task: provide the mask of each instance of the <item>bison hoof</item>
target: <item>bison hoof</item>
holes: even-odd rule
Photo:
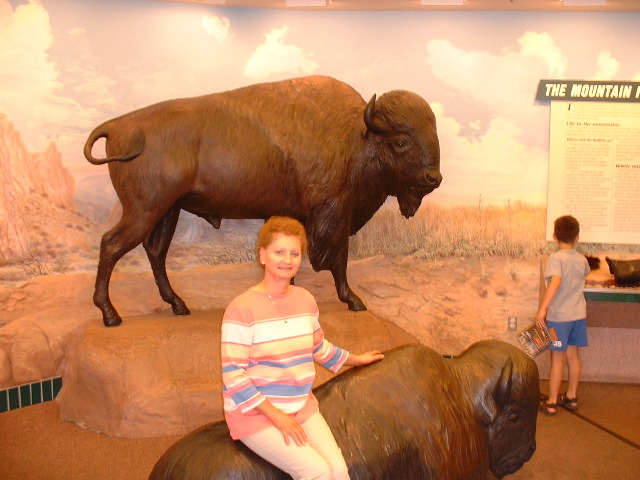
[[[362,311],[366,311],[367,309],[366,305],[356,296],[352,296],[346,300],[346,302],[350,311],[356,311],[354,312]]]
[[[115,327],[121,324],[122,323],[122,319],[117,313],[111,316],[104,315],[103,318],[103,322],[106,328],[107,327]]]
[[[172,310],[175,316],[187,316],[191,314],[190,310],[189,309],[184,302],[177,302],[176,304],[172,305]]]

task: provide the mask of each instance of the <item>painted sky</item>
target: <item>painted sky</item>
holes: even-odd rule
[[[63,154],[64,162],[78,180],[107,170],[86,163],[81,151],[87,135],[99,123],[137,108],[163,100],[225,90],[254,83],[310,74],[331,75],[352,85],[367,99],[393,89],[410,89],[427,99],[436,113],[442,153],[443,186],[428,198],[439,203],[502,203],[519,200],[543,205],[546,201],[549,123],[549,104],[534,102],[535,89],[541,78],[640,80],[640,63],[637,58],[637,47],[640,43],[640,13],[617,14],[504,12],[319,12],[231,8],[147,0],[54,0],[30,1],[0,0],[0,110],[8,115],[30,150],[42,150],[53,139]]]

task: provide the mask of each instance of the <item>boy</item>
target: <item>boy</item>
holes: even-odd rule
[[[536,316],[536,322],[539,327],[547,326],[554,329],[557,337],[550,347],[551,357],[549,380],[549,398],[540,404],[540,411],[549,416],[557,414],[557,406],[562,405],[569,410],[578,410],[577,392],[581,370],[579,355],[579,347],[587,346],[586,303],[583,292],[585,278],[590,270],[587,259],[573,248],[579,240],[580,225],[574,217],[568,215],[557,218],[554,223],[554,238],[558,243],[558,250],[550,255],[544,273],[547,288]],[[565,361],[568,366],[568,384],[566,393],[559,394],[563,376],[563,368]]]

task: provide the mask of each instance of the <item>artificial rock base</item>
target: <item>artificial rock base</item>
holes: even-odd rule
[[[68,355],[63,378],[63,387],[56,400],[60,403],[60,416],[81,426],[112,436],[131,438],[143,438],[182,435],[204,424],[222,419],[221,381],[219,347],[222,310],[194,312],[188,317],[174,317],[168,313],[126,318],[119,327],[107,328],[97,321],[89,322],[77,343]],[[330,341],[355,353],[373,349],[385,350],[407,343],[415,343],[416,339],[392,323],[369,312],[350,313],[343,304],[322,304],[321,308],[321,323],[326,336]],[[332,373],[318,366],[316,385],[333,377]]]

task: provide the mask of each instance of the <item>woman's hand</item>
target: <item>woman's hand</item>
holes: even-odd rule
[[[297,446],[302,446],[306,444],[307,440],[305,431],[293,418],[274,406],[267,400],[264,401],[254,408],[269,419],[282,433],[286,445],[290,445],[290,438],[293,439]]]
[[[305,445],[307,441],[306,434],[302,427],[290,416],[282,412],[273,420],[274,424],[282,433],[286,445],[290,445],[290,437],[294,441],[297,446],[301,446]]]
[[[354,354],[350,353],[348,358],[345,364],[348,365],[358,366],[365,365],[379,361],[383,359],[384,355],[378,350],[374,350],[360,354]]]

